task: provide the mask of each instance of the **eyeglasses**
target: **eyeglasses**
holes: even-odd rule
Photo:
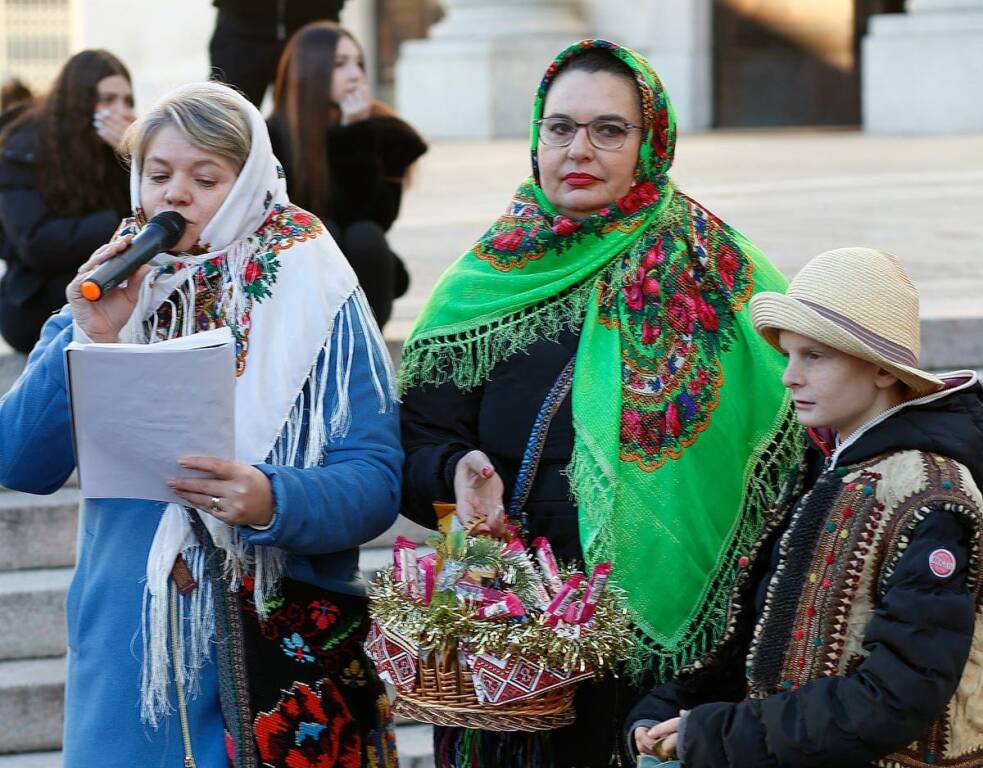
[[[540,127],[539,138],[548,146],[565,147],[571,145],[580,127],[586,127],[589,141],[595,148],[603,150],[617,150],[623,147],[631,130],[642,129],[639,125],[603,118],[597,118],[588,122],[580,122],[564,117],[550,117],[533,121]]]

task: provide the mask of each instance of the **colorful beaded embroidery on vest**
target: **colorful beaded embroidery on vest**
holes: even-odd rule
[[[983,665],[983,622],[978,615],[983,596],[979,560],[983,523],[980,494],[965,467],[945,457],[914,451],[900,451],[824,475],[801,501],[780,544],[780,565],[768,588],[766,603],[758,622],[748,658],[749,698],[760,698],[795,689],[816,678],[850,675],[863,660],[862,642],[872,609],[880,600],[913,531],[936,508],[959,514],[974,532],[967,583],[978,605],[976,635],[966,673],[954,700],[924,738],[876,763],[887,768],[919,768],[933,765],[966,768],[983,764],[983,730],[971,721],[956,700],[983,696],[983,686],[976,671]]]

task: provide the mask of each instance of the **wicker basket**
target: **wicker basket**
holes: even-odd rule
[[[533,697],[499,705],[483,704],[478,700],[469,670],[461,668],[456,651],[443,655],[444,664],[438,664],[438,654],[429,654],[426,660],[419,659],[415,690],[398,692],[394,711],[409,718],[436,725],[475,728],[492,731],[529,731],[552,730],[572,723],[574,719],[573,701],[576,683],[556,687]]]

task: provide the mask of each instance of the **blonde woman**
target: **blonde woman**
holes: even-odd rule
[[[193,480],[169,470],[169,483],[186,505],[115,498],[82,503],[77,571],[68,596],[69,670],[66,696],[65,765],[188,766],[296,765],[315,758],[323,765],[394,765],[393,726],[382,687],[360,649],[367,613],[358,563],[358,546],[387,528],[397,512],[401,457],[395,404],[386,353],[356,278],[317,218],[291,205],[261,116],[248,101],[223,85],[184,86],[163,99],[129,134],[133,219],[124,222],[117,239],[97,250],[68,289],[69,306],[48,322],[21,378],[0,406],[0,484],[25,491],[50,494],[74,469],[62,355],[68,341],[149,343],[226,325],[237,341],[237,460],[189,456],[181,464],[205,475]],[[182,213],[189,225],[173,254],[163,254],[98,303],[83,301],[78,290],[83,274],[120,251],[146,219],[166,209]],[[242,582],[224,580],[214,558]],[[241,610],[241,631],[225,622]]]

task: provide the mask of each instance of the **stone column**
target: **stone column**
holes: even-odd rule
[[[447,16],[431,30],[428,39],[403,42],[396,70],[396,107],[399,114],[429,137],[486,139],[496,137],[520,137],[528,134],[532,100],[541,75],[556,54],[572,42],[588,36],[587,28],[577,12],[577,0],[445,0]]]
[[[983,102],[979,98],[983,76],[983,0],[908,0],[905,14],[874,15],[862,46],[862,91],[864,128],[870,132],[893,133],[959,133],[983,131]]]

